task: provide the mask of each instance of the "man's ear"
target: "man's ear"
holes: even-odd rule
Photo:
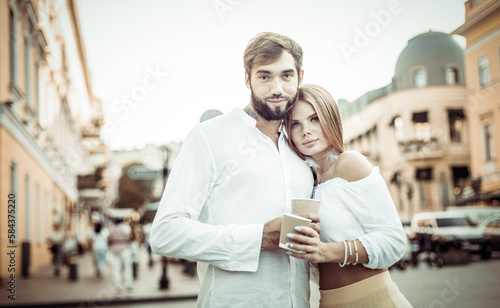
[[[248,89],[250,89],[250,76],[249,76],[247,71],[245,71],[245,83]]]
[[[304,70],[302,70],[299,75],[299,80],[298,84],[301,85],[302,83],[303,78],[304,74]]]

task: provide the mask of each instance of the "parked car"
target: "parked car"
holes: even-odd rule
[[[500,218],[493,218],[495,219],[491,219],[487,220],[480,224],[479,228],[480,227],[484,234],[486,241],[488,241],[491,246],[493,251],[500,251]]]
[[[458,212],[424,212],[415,214],[411,222],[411,230],[415,233],[415,238],[421,243],[421,247],[424,247],[423,242],[426,237],[431,239],[431,250],[438,252],[445,252],[451,249],[462,249],[476,254],[480,254],[483,260],[491,258],[492,247],[490,243],[486,240],[482,229],[474,225],[468,218],[466,214]]]

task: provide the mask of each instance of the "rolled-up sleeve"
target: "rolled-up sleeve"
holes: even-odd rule
[[[263,228],[263,224],[237,225],[239,224],[213,225],[199,221],[200,216],[210,202],[210,196],[217,179],[217,170],[214,160],[212,148],[203,133],[198,127],[193,130],[185,140],[177,157],[158,208],[151,230],[151,244],[154,254],[165,255],[195,261],[201,261],[229,271],[256,271],[258,267]],[[218,206],[213,204],[209,206]]]
[[[369,262],[363,266],[373,269],[389,267],[399,260],[404,254],[406,247],[406,236],[394,204],[386,184],[379,172],[377,168],[370,177],[357,182],[346,183],[337,189],[339,196],[358,220],[366,233],[358,238],[367,252],[369,258]]]

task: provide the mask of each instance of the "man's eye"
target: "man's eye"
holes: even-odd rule
[[[261,76],[258,78],[265,81],[270,79],[269,78],[268,76],[267,76]]]
[[[285,74],[284,77],[285,79],[289,79],[293,77],[293,75],[289,74]]]

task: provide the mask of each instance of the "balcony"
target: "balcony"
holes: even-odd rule
[[[401,152],[404,156],[407,161],[411,161],[429,159],[436,159],[444,157],[445,153],[442,143],[439,142],[437,138],[433,137],[431,139],[427,140],[416,139],[404,141],[400,141],[398,144]]]

